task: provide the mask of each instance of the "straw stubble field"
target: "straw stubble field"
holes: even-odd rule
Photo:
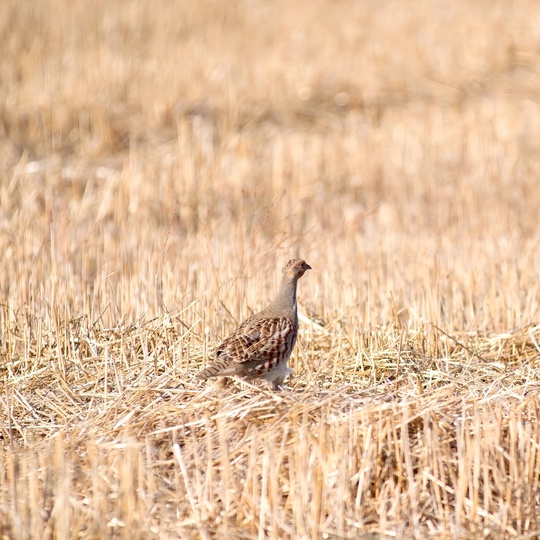
[[[0,251],[0,357],[0,526],[2,538],[533,538],[540,534],[539,328],[540,6],[536,2],[314,1],[107,2],[6,0],[0,14],[3,53],[0,58]],[[314,268],[299,282],[300,336],[290,364],[295,372],[285,393],[238,381],[224,389],[194,379],[219,340],[275,295],[281,266],[292,256],[302,256]]]

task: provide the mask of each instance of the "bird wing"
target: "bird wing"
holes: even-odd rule
[[[232,334],[225,339],[218,347],[216,351],[216,360],[221,360],[227,358],[239,364],[264,362],[270,357],[283,352],[290,344],[294,331],[294,324],[286,317],[279,318],[257,319],[248,319]]]

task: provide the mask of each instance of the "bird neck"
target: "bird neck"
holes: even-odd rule
[[[289,311],[292,314],[296,313],[297,305],[296,301],[297,279],[286,276],[284,276],[282,280],[278,295],[273,302],[273,307],[283,310]]]

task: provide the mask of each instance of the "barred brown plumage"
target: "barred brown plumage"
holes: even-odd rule
[[[296,292],[298,279],[311,267],[302,259],[291,259],[282,270],[283,276],[279,292],[274,301],[263,310],[247,319],[217,347],[213,363],[196,376],[201,379],[215,377],[238,376],[249,380],[260,378],[272,383],[274,391],[280,389],[287,375],[293,371],[288,368],[288,361],[296,342],[298,327]]]

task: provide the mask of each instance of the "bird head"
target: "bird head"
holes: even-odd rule
[[[302,259],[298,258],[294,259],[291,259],[285,266],[282,271],[285,276],[293,277],[298,279],[304,275],[305,271],[311,269],[311,266]]]

